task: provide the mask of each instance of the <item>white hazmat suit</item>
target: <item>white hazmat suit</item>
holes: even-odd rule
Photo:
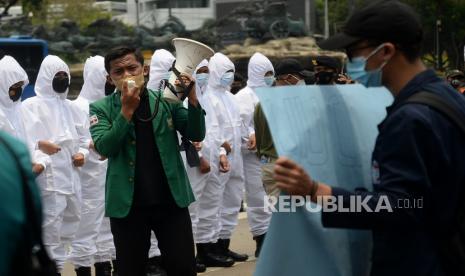
[[[212,108],[215,112],[221,130],[220,135],[220,145],[226,142],[230,145],[232,150],[228,155],[230,170],[226,173],[217,173],[220,181],[221,192],[215,196],[220,197],[222,205],[219,214],[220,220],[215,230],[214,240],[223,239],[230,239],[233,230],[237,223],[237,217],[240,206],[244,180],[242,173],[242,160],[240,147],[241,145],[241,119],[239,113],[239,108],[233,94],[230,93],[230,87],[225,85],[221,80],[224,75],[229,71],[234,72],[234,64],[224,54],[218,53],[211,58],[209,65],[210,73],[210,78],[207,90],[209,94],[209,98]],[[239,196],[239,205],[236,204],[236,200]]]
[[[253,116],[255,108],[259,101],[253,89],[267,86],[265,82],[265,74],[270,71],[274,73],[274,69],[272,64],[268,58],[259,53],[255,53],[251,58],[248,65],[248,77],[247,86],[238,92],[235,96],[239,103],[240,111],[240,115],[242,122],[242,141],[243,173],[245,181],[248,220],[251,230],[252,235],[255,237],[265,234],[268,228],[271,216],[271,212],[266,212],[264,206],[264,196],[266,195],[261,178],[261,163],[255,152],[248,149],[247,143],[250,136],[255,134]],[[240,199],[236,198],[236,204],[240,207]]]
[[[9,96],[9,89],[12,85],[22,81],[24,82],[22,89],[28,84],[28,76],[24,70],[13,57],[6,55],[0,61],[0,130],[4,131],[16,138],[24,142],[25,142],[25,133],[21,113],[21,98],[14,102]]]
[[[67,256],[66,243],[71,242],[78,228],[80,219],[80,198],[81,192],[80,188],[79,169],[72,164],[72,157],[79,152],[86,157],[88,152],[85,142],[86,138],[78,134],[69,104],[66,100],[68,89],[63,93],[58,93],[53,89],[52,82],[57,72],[66,72],[69,78],[70,74],[68,66],[57,56],[49,55],[42,62],[35,85],[36,96],[24,101],[22,111],[24,125],[27,132],[27,140],[35,162],[43,165],[46,169],[35,179],[40,188],[43,207],[43,229],[44,243],[50,255],[56,262],[60,271],[63,267]],[[52,155],[47,155],[35,148],[40,140],[49,141],[61,147],[60,151]]]
[[[85,164],[80,171],[80,176],[82,191],[81,220],[78,231],[75,238],[72,243],[70,261],[77,267],[90,267],[94,262],[106,262],[116,258],[114,245],[108,218],[104,218],[105,190],[105,184],[107,165],[107,160],[101,160],[103,158],[91,148],[92,141],[89,128],[89,104],[101,99],[105,97],[105,86],[107,73],[104,66],[104,58],[101,56],[95,56],[87,59],[84,66],[83,75],[84,83],[78,98],[70,103],[73,109],[77,128],[86,135],[89,154]]]

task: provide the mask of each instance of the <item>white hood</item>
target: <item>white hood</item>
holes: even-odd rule
[[[263,87],[267,86],[264,79],[266,72],[271,71],[274,73],[274,69],[272,63],[267,57],[260,53],[255,53],[250,59],[248,66],[248,77],[247,86],[251,88]]]
[[[21,81],[24,81],[23,89],[28,83],[28,77],[25,71],[13,57],[9,56],[4,56],[0,61],[0,110],[6,110],[12,107],[15,102],[12,101],[9,96],[9,88],[14,84]],[[17,103],[21,100],[19,100],[15,103]]]
[[[69,87],[65,93],[57,93],[53,90],[52,86],[52,82],[54,77],[58,72],[62,71],[67,73],[70,81],[71,79],[69,68],[63,60],[56,56],[52,55],[48,55],[42,62],[37,78],[35,86],[35,92],[38,97],[43,98],[59,98],[65,100],[69,91]]]
[[[12,56],[4,56],[0,61],[0,129],[1,129],[18,138],[24,139],[23,127],[21,121],[20,106],[21,100],[14,102],[9,98],[9,88],[14,84],[21,81],[24,81],[23,89],[28,83],[28,76],[24,70]]]
[[[156,50],[152,56],[150,68],[149,80],[147,84],[147,88],[151,90],[159,90],[161,80],[165,77],[167,72],[171,69],[172,65],[176,58],[168,51],[164,49],[159,49],[161,50]]]
[[[235,69],[234,65],[228,57],[221,53],[217,53],[210,59],[209,64],[210,76],[206,94],[218,121],[218,125],[220,126],[219,141],[220,146],[224,141],[228,141],[233,148],[234,156],[240,154],[239,147],[240,149],[240,131],[241,121],[239,115],[239,109],[234,96],[230,93],[229,88],[222,87],[220,83],[221,78],[227,71]]]
[[[200,64],[196,67],[194,72],[192,76],[195,79],[193,80],[197,80],[197,70],[198,70],[203,67],[206,66],[208,67],[209,62],[205,59],[203,60],[202,60]],[[208,84],[202,87],[201,88],[197,82],[196,83],[196,92],[198,99],[200,99],[204,93],[206,89]]]
[[[231,60],[228,57],[221,53],[216,53],[210,60],[208,67],[209,67],[210,75],[207,90],[219,91],[226,92],[228,88],[222,87],[220,81],[222,77],[227,71],[231,70],[235,71],[235,67]]]
[[[90,103],[94,102],[101,99],[105,97],[105,86],[107,73],[105,69],[104,62],[104,57],[96,55],[87,59],[84,66],[83,76],[84,83],[78,98],[84,98]]]

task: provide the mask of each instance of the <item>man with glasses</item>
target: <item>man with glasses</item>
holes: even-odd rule
[[[411,7],[398,1],[378,1],[352,14],[342,32],[320,43],[320,47],[328,50],[345,49],[349,59],[347,69],[349,76],[365,86],[386,86],[395,98],[394,104],[387,109],[387,118],[378,126],[379,132],[372,157],[373,192],[362,188],[350,191],[320,183],[296,163],[286,158],[277,159],[275,169],[275,179],[279,188],[292,195],[309,195],[316,203],[318,198],[326,201],[331,195],[337,198],[337,205],[349,206],[351,196],[359,196],[374,211],[382,195],[387,198],[393,209],[379,212],[324,212],[322,216],[323,225],[330,227],[368,229],[373,233],[372,268],[371,275],[464,275],[462,254],[448,254],[462,244],[451,239],[462,236],[457,223],[463,200],[465,170],[457,169],[456,165],[465,163],[465,148],[463,142],[463,133],[450,118],[429,105],[407,102],[412,96],[424,91],[431,95],[439,97],[461,116],[465,116],[465,99],[431,70],[427,69],[420,59],[423,33],[419,17]],[[412,204],[419,199],[423,200],[423,208],[404,208],[399,204],[407,201]]]

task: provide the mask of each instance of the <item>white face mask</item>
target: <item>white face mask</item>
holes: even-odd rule
[[[225,87],[229,87],[234,81],[234,72],[227,72],[221,77],[220,82],[221,86]]]

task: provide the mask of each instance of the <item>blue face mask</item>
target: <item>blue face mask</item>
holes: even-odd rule
[[[367,87],[377,87],[382,86],[382,68],[386,65],[387,61],[385,62],[377,69],[369,71],[365,70],[368,59],[378,52],[385,45],[383,44],[380,45],[366,57],[360,57],[352,58],[347,64],[347,74],[354,80],[363,85]]]
[[[226,87],[228,87],[233,83],[234,79],[234,72],[227,72],[221,77],[220,82],[221,86]]]
[[[197,83],[200,87],[204,87],[208,82],[209,77],[209,73],[200,73],[196,75],[196,79]]]
[[[264,78],[265,84],[269,87],[271,87],[275,81],[275,77],[273,76],[265,76]]]

